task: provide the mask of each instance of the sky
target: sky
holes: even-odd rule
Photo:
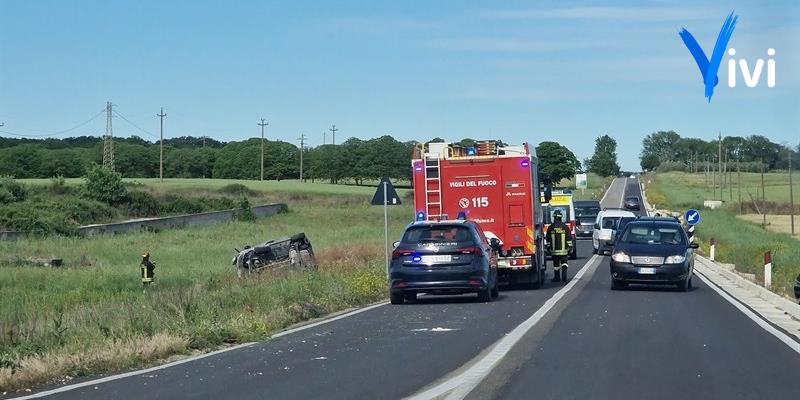
[[[120,116],[113,120],[115,136],[137,135],[154,142],[159,130],[157,114],[164,107],[164,137],[204,135],[227,141],[260,136],[260,117],[268,120],[267,138],[294,142],[305,133],[311,146],[322,144],[325,131],[335,123],[338,143],[348,137],[371,138],[389,133],[400,140],[458,139],[501,139],[510,143],[556,141],[568,147],[582,160],[592,155],[595,138],[607,133],[618,141],[618,159],[624,170],[638,170],[641,141],[648,133],[671,129],[686,137],[713,138],[717,136],[762,134],[779,143],[798,145],[800,135],[800,1],[560,1],[556,2],[486,1],[134,1],[0,1],[0,124],[0,135],[50,135],[54,137],[104,134],[104,105],[111,100]],[[712,101],[705,100],[702,75],[677,33],[685,26],[709,55],[726,16],[733,11],[740,17],[729,45],[752,68],[757,59],[767,59],[767,48],[775,48],[776,86],[768,88],[765,75],[755,89],[744,86],[740,70],[736,88],[727,87],[727,54],[723,59]]]

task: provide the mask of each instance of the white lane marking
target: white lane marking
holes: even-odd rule
[[[468,395],[492,370],[507,354],[514,345],[521,340],[523,336],[541,320],[545,314],[553,308],[577,283],[588,269],[594,267],[601,258],[595,254],[578,272],[567,285],[559,290],[550,298],[530,317],[515,328],[492,346],[490,351],[465,371],[423,392],[412,396],[407,399],[414,400],[432,399],[449,393],[446,399],[462,399]]]
[[[695,274],[722,297],[737,308],[740,311],[762,328],[780,340],[793,350],[800,354],[800,344],[781,331],[777,329],[746,307],[736,300],[730,295],[721,289],[708,278],[695,269]]]
[[[193,361],[254,345],[262,342],[249,342],[204,354],[141,370],[132,371],[125,373],[110,376],[89,381],[70,385],[25,396],[12,398],[14,400],[21,400],[39,398],[77,389],[144,374],[168,368]],[[270,337],[270,339],[280,337],[348,317],[388,304],[388,301],[358,309],[316,322],[280,332]]]

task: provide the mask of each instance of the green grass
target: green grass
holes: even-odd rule
[[[697,177],[689,174],[669,172],[646,177],[652,181],[647,190],[648,201],[652,203],[659,202],[658,207],[676,211],[683,211],[689,208],[701,209],[701,222],[697,225],[696,234],[700,241],[702,249],[707,250],[710,239],[714,238],[717,243],[717,258],[723,262],[735,264],[738,271],[754,274],[759,282],[763,283],[763,252],[770,250],[773,255],[773,290],[787,296],[792,292],[793,283],[800,270],[800,243],[786,234],[766,231],[759,225],[748,222],[738,218],[730,210],[736,207],[714,210],[702,209],[704,188],[697,188]],[[771,177],[775,183],[781,178]],[[768,187],[767,191],[768,197],[770,192]]]
[[[573,189],[573,196],[574,200],[600,200],[608,186],[613,181],[613,177],[600,177],[599,175],[592,173],[587,173],[587,189],[583,190],[575,189],[575,178],[565,179],[558,183],[557,187],[568,188]]]
[[[297,180],[265,181],[222,179],[166,179],[162,182],[157,178],[125,178],[124,181],[130,183],[140,183],[146,185],[156,191],[171,190],[182,190],[186,191],[203,190],[217,190],[225,186],[236,183],[242,184],[253,190],[269,193],[303,193],[326,194],[373,194],[378,182],[367,182],[371,186],[360,186],[339,184],[335,185],[318,181],[313,183],[309,181],[303,182]],[[45,185],[50,183],[50,179],[19,179],[18,181],[26,184],[37,185]],[[68,185],[75,186],[84,183],[83,178],[70,178],[65,180]],[[392,182],[396,185],[410,185],[407,181]]]
[[[710,178],[702,174],[692,174],[679,172],[658,173],[660,183],[670,192],[670,204],[683,204],[696,203],[699,198],[701,205],[703,200],[720,199],[720,185],[713,186]],[[779,203],[789,203],[789,188],[788,173],[782,172],[764,173],[765,197],[767,201]],[[743,202],[750,202],[749,192],[758,201],[761,197],[761,178],[759,173],[741,173],[741,190]],[[732,174],[733,186],[726,184],[722,191],[722,200],[729,203],[738,202],[739,190],[737,173]],[[800,173],[793,173],[792,179],[794,188],[795,204],[798,200],[800,187]],[[648,197],[652,205],[654,201]]]
[[[0,291],[4,296],[0,308],[0,391],[24,388],[69,375],[73,376],[130,368],[175,354],[212,349],[223,344],[265,339],[270,333],[300,321],[383,299],[387,295],[383,259],[383,209],[367,205],[374,189],[294,182],[242,182],[255,190],[270,190],[257,196],[289,202],[290,212],[252,222],[234,222],[206,227],[84,238],[59,236],[0,243]],[[313,243],[321,264],[318,272],[264,273],[240,282],[230,264],[233,248],[295,233],[303,230]],[[155,285],[144,294],[139,278],[139,254],[147,249],[157,264]],[[220,188],[232,181],[201,180],[193,187],[190,180],[168,180],[168,190],[194,191]],[[413,214],[409,205],[390,208],[390,238],[396,238]],[[66,266],[56,269],[24,265],[27,258],[62,258]],[[161,184],[145,181],[158,191]]]

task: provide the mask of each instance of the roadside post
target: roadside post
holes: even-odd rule
[[[686,211],[684,216],[684,220],[689,226],[687,230],[687,235],[689,238],[689,242],[693,243],[695,239],[694,235],[695,231],[695,225],[699,223],[701,219],[699,211],[694,209],[690,209]],[[712,237],[711,252],[711,260],[714,261],[714,240]]]
[[[711,238],[710,241],[710,259],[711,261],[715,261],[715,248],[716,242],[714,238]]]
[[[388,216],[388,205],[401,205],[401,201],[388,177],[383,177],[377,188],[370,205],[376,206],[383,205],[384,211],[384,223],[385,245],[385,267],[388,280],[389,268],[389,261]]]
[[[771,287],[772,263],[771,256],[771,251],[766,251],[764,254],[764,287],[769,290]]]

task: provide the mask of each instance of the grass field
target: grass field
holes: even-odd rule
[[[71,237],[34,238],[17,242],[0,242],[0,291],[4,296],[0,309],[0,391],[19,389],[72,376],[131,368],[177,354],[208,350],[225,344],[264,339],[271,333],[294,323],[385,298],[386,286],[383,259],[383,209],[367,205],[374,188],[293,182],[240,182],[258,191],[257,197],[289,203],[290,212],[252,222],[235,222],[205,227],[87,238]],[[238,280],[230,263],[234,248],[294,233],[304,231],[313,243],[321,265],[318,272],[265,273],[246,280]],[[170,180],[162,184],[149,180],[137,180],[155,190],[199,191],[223,187],[232,181],[208,180]],[[139,254],[148,249],[157,265],[155,285],[144,292],[139,279]],[[410,205],[390,208],[391,238],[396,238],[413,215]],[[29,258],[63,258],[65,266],[57,269],[27,266],[25,260]]]
[[[766,229],[772,232],[778,233],[791,234],[791,219],[789,215],[776,215],[768,214],[766,217]],[[744,214],[736,216],[743,220],[759,225],[763,223],[763,217],[759,214]],[[800,216],[795,214],[795,220],[794,239],[800,239]]]
[[[758,281],[763,283],[763,253],[771,250],[773,254],[773,290],[783,295],[790,296],[793,283],[800,270],[800,244],[787,234],[777,233],[762,229],[760,225],[738,218],[732,210],[738,209],[733,204],[722,209],[713,210],[703,209],[704,189],[696,186],[698,181],[702,182],[703,177],[684,173],[665,173],[646,176],[645,181],[650,180],[647,191],[648,201],[652,204],[658,204],[658,208],[663,208],[682,212],[689,208],[696,208],[701,210],[701,221],[697,226],[696,234],[700,241],[702,249],[707,251],[709,239],[714,238],[717,243],[717,258],[723,262],[735,264],[737,270],[755,275]],[[769,179],[777,183],[786,174],[777,174]],[[769,201],[771,193],[779,193],[778,189],[773,191],[768,188],[766,193]]]
[[[573,189],[573,196],[574,200],[600,200],[608,186],[613,181],[613,177],[601,177],[590,172],[587,176],[587,190],[575,189],[575,178],[565,179],[558,183],[557,187],[568,188]]]
[[[713,187],[710,179],[703,174],[692,174],[679,172],[658,173],[659,178],[664,185],[668,185],[671,190],[670,195],[670,203],[675,205],[695,203],[700,199],[700,205],[705,200],[720,200],[720,190],[719,185]],[[788,173],[782,172],[764,173],[765,197],[766,201],[778,203],[789,203],[789,186]],[[741,173],[741,197],[743,202],[751,202],[748,193],[758,200],[761,196],[761,176],[757,173]],[[732,185],[725,184],[721,191],[723,201],[727,203],[738,203],[739,195],[738,175],[734,172],[732,176]],[[794,200],[796,205],[800,196],[800,173],[793,173],[792,179],[794,188]],[[657,203],[654,199],[648,198],[651,204]]]

